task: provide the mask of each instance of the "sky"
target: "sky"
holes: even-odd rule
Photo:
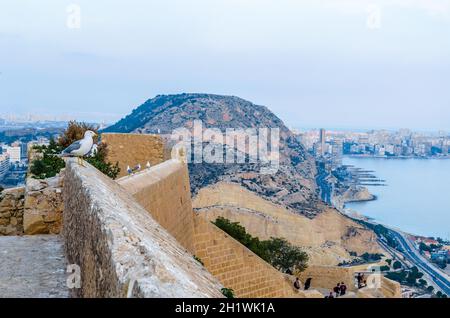
[[[0,116],[26,114],[102,122],[114,122],[148,99],[160,94],[191,92],[234,95],[268,107],[290,127],[303,128],[408,128],[422,130],[450,130],[450,0],[310,0],[71,0],[0,0]]]

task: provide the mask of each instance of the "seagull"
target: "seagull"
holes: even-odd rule
[[[138,164],[133,168],[133,172],[137,171],[141,169],[141,165],[139,164]]]
[[[91,149],[87,155],[91,157],[94,157],[97,153],[98,149],[98,145],[97,144],[93,144],[92,148]]]
[[[93,137],[97,135],[96,133],[90,130],[87,130],[84,134],[84,138],[80,140],[76,141],[62,151],[61,156],[64,157],[77,157],[78,163],[82,166],[84,166],[82,158],[84,156],[90,152],[92,148],[94,143],[93,141]]]

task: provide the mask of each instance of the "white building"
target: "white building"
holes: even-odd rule
[[[8,154],[0,154],[0,179],[1,179],[5,176],[8,171],[10,167],[10,159]]]
[[[13,147],[9,146],[4,146],[3,149],[3,153],[5,153],[6,152],[9,156],[9,160],[11,164],[13,164],[17,162],[20,162],[21,158],[21,150],[20,146]]]

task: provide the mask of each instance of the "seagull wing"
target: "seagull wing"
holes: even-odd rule
[[[76,141],[70,145],[65,149],[64,149],[62,153],[65,154],[71,154],[72,152],[77,150],[81,148],[81,140],[77,141]]]

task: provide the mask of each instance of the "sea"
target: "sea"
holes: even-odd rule
[[[397,228],[408,233],[430,237],[439,237],[450,240],[450,159],[396,159],[344,157],[343,163],[367,170],[372,170],[374,175],[381,179],[386,180],[386,186],[368,186],[369,191],[378,197],[376,201],[347,203],[346,207],[368,217],[380,223]]]

